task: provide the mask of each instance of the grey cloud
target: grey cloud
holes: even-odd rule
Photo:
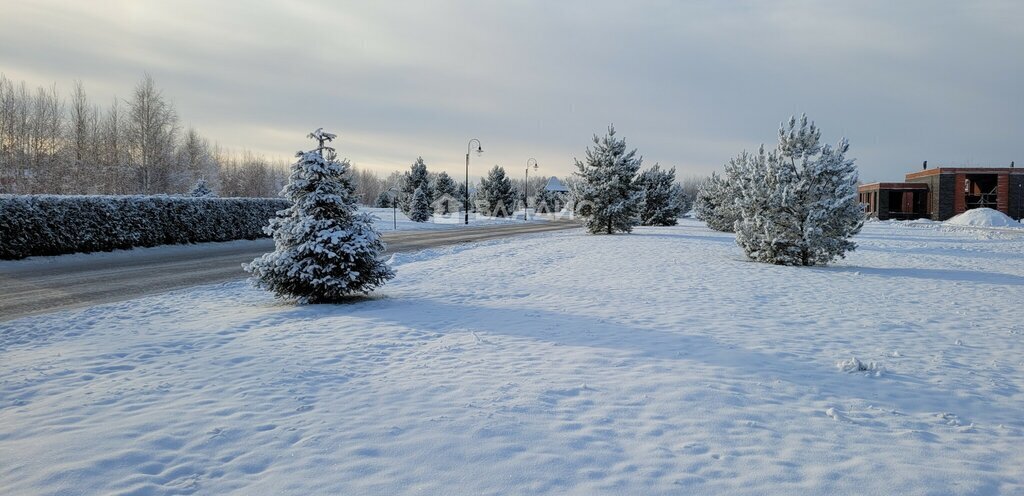
[[[515,169],[529,157],[539,158],[547,174],[565,175],[595,134],[611,123],[652,163],[675,165],[685,174],[710,172],[740,150],[773,140],[779,120],[804,111],[819,123],[830,142],[847,135],[865,180],[892,179],[927,158],[934,163],[1002,164],[1021,157],[1024,101],[1017,93],[1024,65],[1016,50],[1024,44],[1024,6],[1015,2],[554,2],[158,2],[18,2],[0,22],[0,70],[40,85],[56,81],[66,88],[78,77],[101,103],[115,92],[126,96],[142,71],[149,71],[176,102],[183,118],[226,146],[251,148],[285,157],[304,144],[306,128],[325,126],[353,139],[340,147],[357,164],[383,169],[407,166],[418,154],[453,173],[461,169],[466,139],[480,137],[487,151],[476,173],[497,162]]]

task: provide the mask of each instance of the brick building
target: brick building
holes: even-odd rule
[[[906,175],[904,183],[878,183],[864,184],[859,187],[860,200],[870,215],[881,220],[928,218],[934,220],[946,220],[969,209],[985,207],[997,210],[1017,219],[1024,217],[1024,169],[1010,168],[942,167],[929,169],[926,161],[923,170]]]

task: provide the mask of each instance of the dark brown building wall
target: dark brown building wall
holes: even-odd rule
[[[1009,215],[1009,174],[999,174],[997,178],[997,210],[1006,214]]]
[[[966,211],[966,199],[965,194],[966,178],[966,174],[960,173],[955,175],[954,190],[954,206],[953,215],[957,215]]]

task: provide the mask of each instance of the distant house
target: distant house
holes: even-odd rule
[[[456,214],[460,212],[462,206],[461,201],[453,196],[446,194],[444,194],[434,200],[431,205],[432,211],[435,215],[445,215]]]
[[[939,221],[948,219],[969,209],[986,207],[1000,211],[1016,219],[1024,218],[1024,170],[1012,167],[1001,168],[943,167],[929,169],[926,161],[922,171],[906,174],[904,183],[874,183],[861,185],[859,189],[860,201],[871,216],[880,219],[909,219],[926,218]]]
[[[548,180],[544,188],[547,191],[555,193],[562,193],[567,194],[569,191],[559,179],[555,176],[551,176]]]
[[[550,212],[559,212],[564,209],[568,201],[569,191],[567,187],[555,176],[550,176],[543,189],[545,201],[543,205],[538,206],[539,211]]]

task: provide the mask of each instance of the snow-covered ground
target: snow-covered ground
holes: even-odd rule
[[[436,215],[426,222],[415,222],[409,219],[400,209],[384,208],[360,207],[360,211],[372,213],[376,218],[375,227],[382,232],[386,232],[396,229],[401,230],[455,228],[465,226],[465,218],[463,213],[454,213],[447,215]],[[490,217],[470,212],[469,226],[479,226],[523,222],[521,208],[517,216],[502,218]],[[531,215],[531,221],[542,221],[551,219],[541,216],[536,216]]]
[[[858,239],[861,249],[833,266],[813,269],[748,263],[728,234],[711,232],[692,220],[674,228],[640,228],[632,235],[600,236],[560,232],[395,256],[398,277],[373,297],[350,305],[293,307],[240,283],[209,286],[83,310],[0,323],[0,494],[850,494],[1023,494],[1024,480],[1024,236],[999,232],[952,230],[936,225],[870,222]]]

